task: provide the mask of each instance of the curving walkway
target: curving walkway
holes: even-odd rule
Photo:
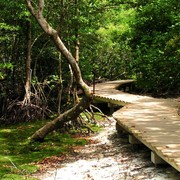
[[[152,151],[151,156],[151,160],[156,164],[161,164],[164,160],[180,172],[180,117],[177,113],[177,110],[180,105],[179,102],[172,99],[161,99],[144,96],[130,94],[117,90],[119,86],[124,84],[134,82],[131,80],[121,80],[117,81],[113,81],[102,83],[96,84],[95,88],[94,99],[96,101],[100,101],[112,104],[125,106],[113,113],[113,116],[122,129],[126,131],[130,134],[130,142],[135,143],[141,142],[147,146]]]

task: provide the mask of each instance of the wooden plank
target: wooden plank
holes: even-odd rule
[[[175,152],[177,153],[171,152],[162,152],[163,155],[169,158],[176,158],[180,157],[180,152]]]
[[[153,138],[149,137],[142,137],[142,139],[150,143],[154,143],[158,144],[158,142],[161,142],[162,145],[162,143],[167,144],[172,144],[177,143],[175,144],[180,144],[180,139],[177,139],[165,136],[166,137],[157,137]]]
[[[168,151],[169,149],[171,151],[180,150],[180,144],[168,144],[167,146],[167,142],[165,145],[157,146],[156,147],[157,150],[161,151],[165,149]]]
[[[140,141],[153,151],[154,155],[153,156],[155,163],[158,163],[157,158],[162,159],[167,162],[180,172],[180,117],[177,113],[177,107],[180,106],[180,103],[172,100],[166,99],[158,99],[150,97],[130,94],[118,91],[117,87],[122,84],[129,81],[114,81],[100,84],[96,86],[96,90],[95,92],[94,99],[100,101],[124,106],[123,108],[113,113],[113,117],[117,120],[117,122],[123,129],[131,134]]]

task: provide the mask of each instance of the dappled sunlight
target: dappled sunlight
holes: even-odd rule
[[[71,134],[63,134],[59,132],[54,132],[47,137],[42,143],[29,141],[28,138],[33,132],[42,126],[42,122],[43,123],[49,122],[47,121],[40,121],[24,123],[2,127],[0,129],[0,142],[1,146],[0,151],[0,168],[2,174],[25,173],[31,173],[36,171],[37,169],[36,163],[47,157],[55,155],[60,156],[64,153],[68,153],[72,147],[72,146],[77,145],[83,145],[87,144],[86,139],[82,138],[80,139],[71,137]],[[0,178],[1,180],[1,175]]]
[[[60,179],[64,180],[69,179],[108,179],[113,180],[118,179],[137,179],[137,177],[148,179],[151,177],[154,178],[163,177],[165,178],[169,176],[169,172],[172,172],[172,168],[168,167],[166,170],[167,174],[161,169],[156,168],[149,160],[149,155],[150,151],[143,145],[136,149],[126,142],[124,138],[120,138],[115,132],[114,122],[111,125],[106,127],[101,132],[90,138],[92,142],[84,147],[74,147],[73,152],[74,152],[68,161],[62,162],[61,167],[53,170],[44,175],[42,179],[45,180]]]
[[[124,103],[124,107],[120,109],[113,113],[113,116],[116,120],[119,125],[128,132],[135,134],[136,138],[138,139],[151,149],[153,150],[156,149],[156,153],[160,156],[163,156],[165,160],[175,168],[180,171],[180,164],[177,164],[173,157],[180,158],[180,154],[179,152],[176,157],[172,152],[164,153],[165,151],[173,148],[173,150],[179,150],[180,138],[180,117],[177,112],[177,110],[180,105],[179,101],[174,101],[170,99],[155,98],[144,96],[129,94],[125,92],[119,91],[115,88],[122,82],[118,81],[115,81],[111,83],[104,83],[96,85],[97,90],[93,98],[98,97],[102,101],[109,103],[116,104]],[[163,151],[158,147],[163,147]]]
[[[147,129],[154,131],[161,130],[161,128],[155,127],[149,127],[145,129],[149,130]]]

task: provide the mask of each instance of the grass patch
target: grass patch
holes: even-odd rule
[[[81,138],[79,139],[73,138],[68,134],[61,134],[57,132],[53,132],[46,137],[44,142],[41,143],[37,142],[29,142],[28,137],[34,133],[38,129],[48,121],[37,121],[39,122],[27,123],[23,123],[15,125],[1,127],[0,130],[0,179],[7,180],[13,179],[16,180],[26,179],[33,180],[33,178],[31,178],[31,174],[37,171],[37,167],[34,163],[42,160],[47,157],[55,156],[59,156],[63,154],[68,152],[72,146],[79,145],[83,145],[87,144],[86,140]]]

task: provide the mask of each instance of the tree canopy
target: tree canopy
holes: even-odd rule
[[[108,1],[104,0],[74,0],[76,1],[63,0],[57,1],[51,0],[46,2],[43,14],[50,25],[56,29],[64,44],[78,62],[84,81],[91,85],[94,75],[98,83],[101,79],[113,80],[134,78],[137,82],[137,91],[152,93],[159,96],[165,94],[178,94],[180,85],[180,37],[179,33],[180,25],[180,11],[178,0],[133,0],[129,1],[123,0]],[[30,68],[31,98],[34,104],[44,108],[48,106],[48,112],[57,113],[59,101],[58,100],[60,89],[63,95],[61,101],[62,107],[61,112],[66,110],[72,103],[71,93],[72,85],[71,69],[66,61],[67,57],[60,55],[53,43],[49,38],[41,29],[26,7],[25,1],[16,1],[4,0],[0,2],[1,11],[0,32],[0,102],[1,106],[0,111],[0,118],[1,122],[16,122],[9,117],[12,102],[23,100],[25,93],[27,51],[27,43],[31,43],[30,49]],[[31,32],[31,42],[29,40],[28,32]],[[27,25],[31,22],[31,26]]]

